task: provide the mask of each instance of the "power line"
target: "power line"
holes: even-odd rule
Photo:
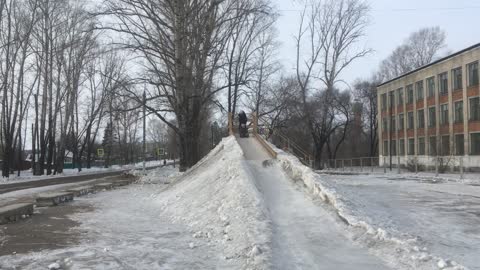
[[[410,12],[421,11],[425,12],[432,11],[458,11],[476,9],[480,9],[480,6],[468,6],[464,7],[442,7],[414,8],[405,8],[383,9],[374,9],[371,11],[376,12]],[[280,9],[277,11],[282,12],[300,12],[304,10],[300,9]]]

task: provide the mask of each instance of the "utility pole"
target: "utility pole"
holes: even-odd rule
[[[389,101],[390,99],[389,106],[389,111],[390,119],[388,119],[390,128],[389,131],[389,163],[390,171],[392,171],[392,153],[393,147],[392,143],[393,135],[393,131],[397,128],[392,126],[393,122],[392,120],[393,116],[393,115],[394,99],[394,95],[389,94]]]
[[[146,134],[146,91],[146,87],[144,84],[143,101],[143,175],[146,175]]]

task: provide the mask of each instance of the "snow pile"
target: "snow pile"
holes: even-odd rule
[[[468,269],[454,261],[446,260],[437,256],[430,254],[425,247],[420,248],[418,239],[400,239],[394,236],[382,228],[376,228],[357,216],[353,210],[348,207],[347,199],[342,198],[328,182],[324,181],[321,177],[308,167],[304,165],[294,156],[274,147],[278,154],[278,159],[282,167],[292,180],[303,182],[310,193],[314,196],[321,198],[322,201],[331,205],[338,216],[343,221],[352,228],[352,232],[351,238],[362,245],[369,248],[370,251],[380,257],[392,266],[399,269]]]
[[[192,241],[187,248],[194,249],[199,248],[203,245],[217,246],[219,251],[224,253],[220,256],[224,263],[219,262],[219,268],[252,269],[265,269],[269,267],[270,251],[269,245],[270,239],[270,233],[268,219],[260,194],[251,178],[246,170],[246,164],[243,158],[243,153],[235,138],[231,136],[225,139],[208,155],[195,166],[184,174],[173,179],[169,187],[158,196],[156,202],[163,210],[162,214],[168,216],[171,222],[188,226],[192,232]],[[152,181],[148,175],[142,181]]]

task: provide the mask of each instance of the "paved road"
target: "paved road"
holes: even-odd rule
[[[344,234],[342,224],[329,212],[310,198],[287,177],[276,163],[264,167],[263,161],[270,158],[254,138],[238,139],[239,143],[244,151],[248,166],[255,178],[256,185],[262,193],[272,222],[273,240],[273,269],[346,269],[363,269],[367,270],[389,269],[382,261],[365,250],[353,244]]]
[[[26,189],[42,187],[54,185],[74,183],[112,176],[120,175],[126,172],[131,171],[131,169],[126,169],[124,170],[94,173],[82,175],[64,176],[49,178],[43,180],[27,181],[5,184],[0,184],[0,194]],[[158,166],[146,167],[147,170],[150,170],[164,166],[162,165]],[[174,163],[166,163],[170,165]]]

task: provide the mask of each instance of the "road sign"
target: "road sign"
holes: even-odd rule
[[[97,156],[99,157],[103,157],[104,155],[104,149],[100,148],[98,149],[97,150]]]
[[[161,156],[165,154],[164,148],[157,148],[157,156]]]

